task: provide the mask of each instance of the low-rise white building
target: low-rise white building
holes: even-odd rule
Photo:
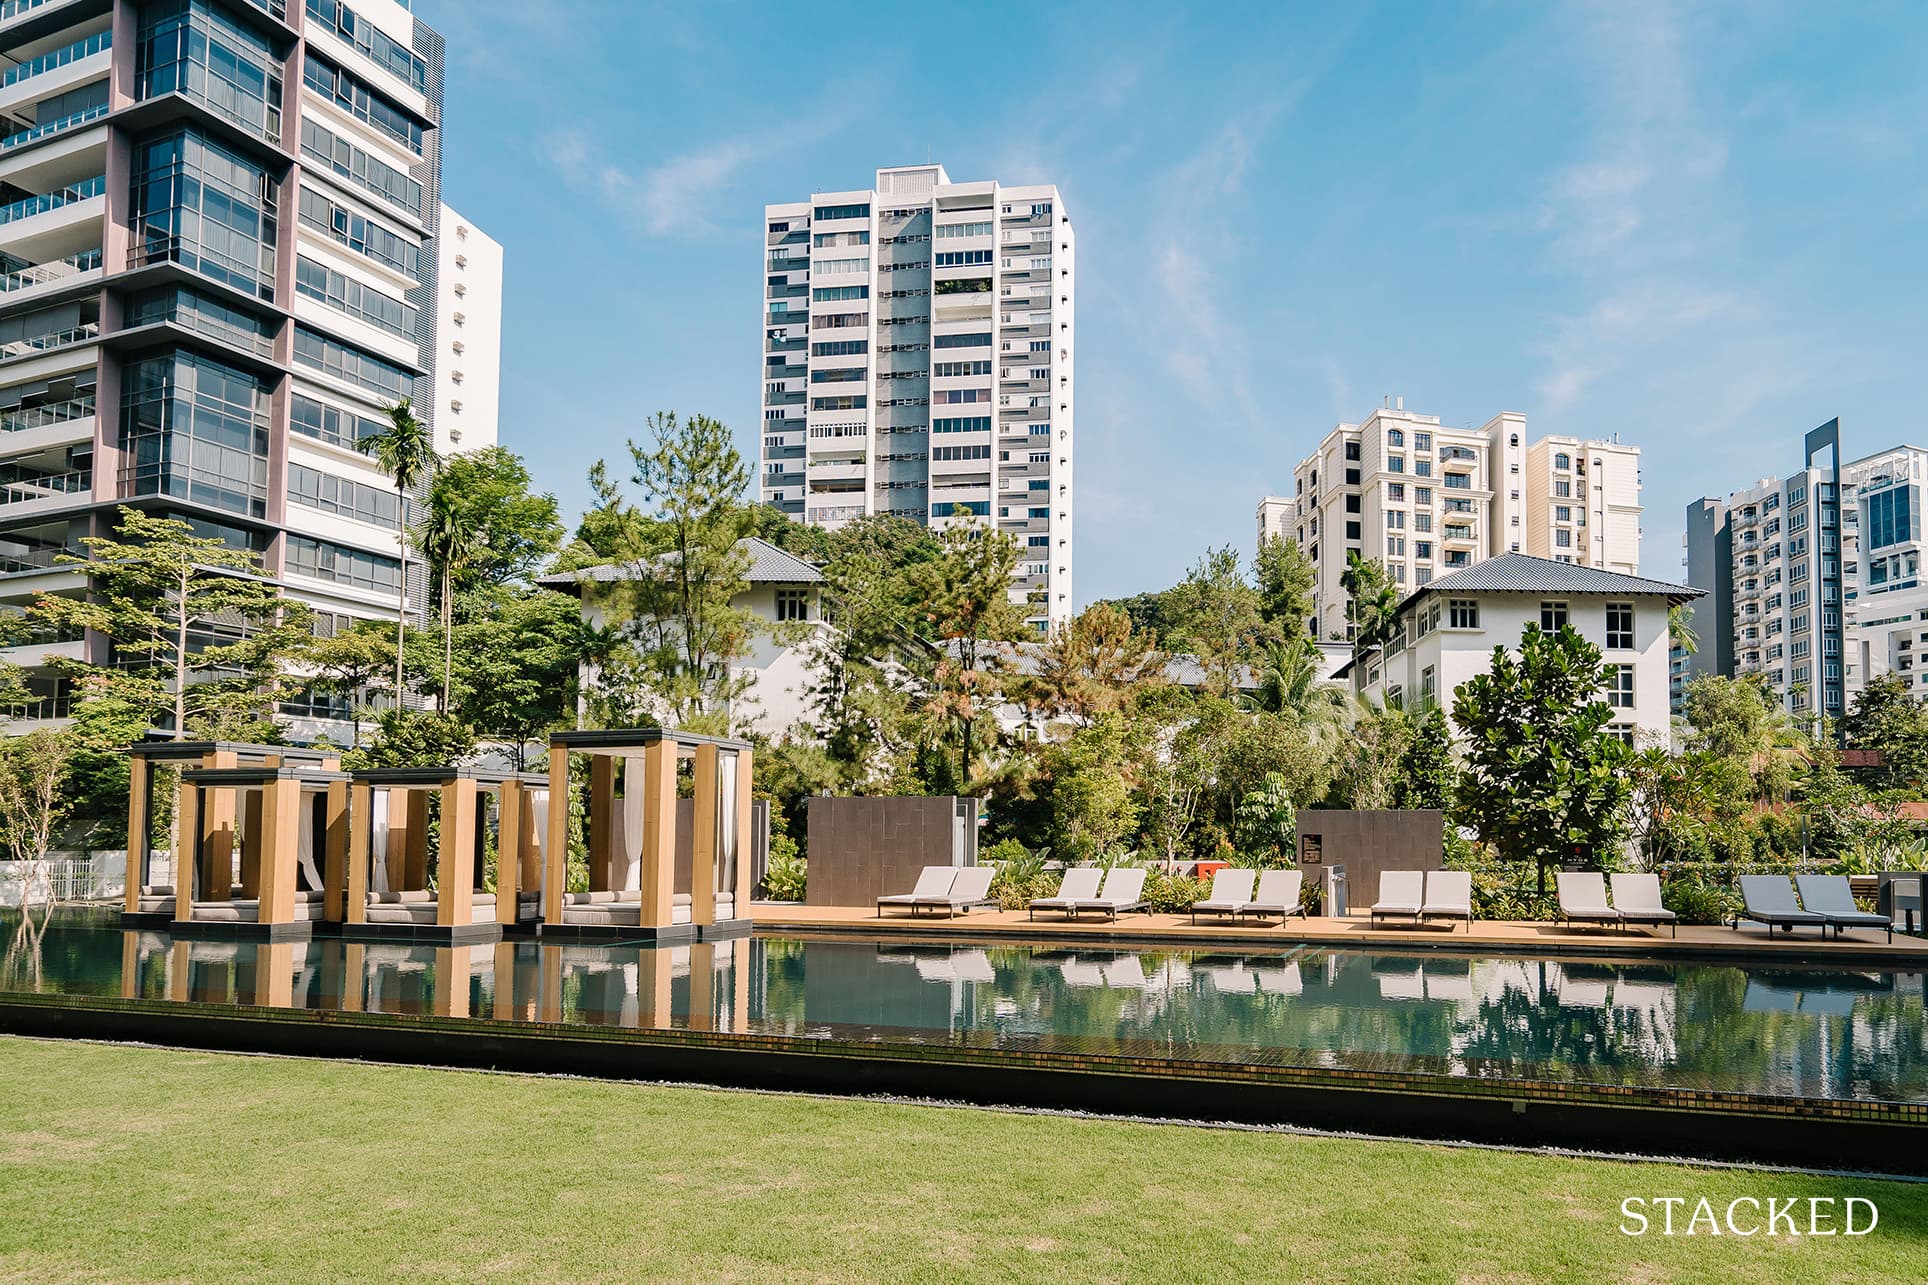
[[[1510,552],[1435,580],[1408,596],[1398,608],[1399,630],[1388,644],[1358,650],[1346,672],[1356,693],[1374,702],[1418,709],[1437,703],[1450,715],[1454,689],[1476,675],[1489,671],[1495,646],[1516,647],[1528,623],[1551,631],[1566,624],[1600,649],[1614,672],[1604,696],[1615,713],[1613,728],[1638,745],[1670,745],[1668,609],[1702,595],[1695,588]]]
[[[816,631],[833,628],[825,619],[822,597],[823,576],[813,565],[754,536],[738,543],[748,558],[747,589],[732,599],[732,608],[751,612],[766,625],[753,639],[750,654],[734,667],[734,673],[751,678],[748,690],[730,711],[735,729],[777,737],[792,732],[808,715],[809,689],[817,674],[813,643]],[[585,622],[600,628],[607,624],[606,608],[593,587],[614,585],[639,576],[634,564],[608,564],[541,577],[539,584],[581,597]],[[593,668],[585,667],[581,686],[586,692],[594,687],[597,676]]]

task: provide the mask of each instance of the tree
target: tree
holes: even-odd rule
[[[1132,788],[1131,767],[1137,757],[1129,724],[1115,713],[1108,713],[1077,731],[1055,751],[1051,797],[1057,833],[1054,849],[1082,862],[1103,859],[1136,830],[1139,812]]]
[[[739,497],[749,484],[749,472],[724,425],[702,414],[685,419],[666,411],[650,418],[648,443],[629,442],[637,483],[649,508],[637,521],[605,498],[599,533],[620,541],[617,556],[625,565],[624,579],[600,593],[603,609],[634,651],[604,673],[614,678],[631,673],[673,724],[693,731],[730,731],[730,703],[747,691],[752,679],[736,671],[763,622],[735,600],[748,589],[749,556],[739,542],[750,532],[751,514]]]
[[[1290,640],[1306,632],[1313,613],[1313,593],[1318,572],[1296,541],[1274,534],[1261,539],[1254,568],[1259,598],[1259,613],[1262,619],[1276,624]]]
[[[1395,807],[1408,757],[1416,736],[1414,721],[1399,708],[1368,708],[1354,721],[1340,751],[1333,784],[1334,798],[1344,806],[1356,810],[1379,810]]]
[[[1670,648],[1688,656],[1697,655],[1699,638],[1691,623],[1694,613],[1692,607],[1686,604],[1674,604],[1668,610],[1668,629]]]
[[[1624,771],[1632,749],[1607,729],[1614,712],[1602,697],[1610,674],[1599,650],[1567,626],[1550,634],[1529,623],[1515,653],[1496,646],[1488,673],[1476,675],[1455,689],[1453,715],[1465,746],[1465,766],[1453,799],[1454,824],[1471,829],[1504,860],[1535,863],[1540,891],[1544,892],[1546,866],[1574,857],[1601,864],[1626,835],[1630,783]]]
[[[485,736],[514,742],[519,760],[525,767],[540,750],[534,746],[550,729],[569,723],[576,704],[584,632],[579,606],[572,597],[549,590],[490,585],[458,595],[458,621],[453,630],[453,712],[457,720]]]
[[[1738,786],[1732,795],[1738,803],[1744,788],[1757,797],[1770,800],[1787,789],[1790,774],[1789,757],[1780,750],[1803,739],[1770,689],[1759,677],[1729,678],[1716,675],[1701,675],[1689,682],[1684,692],[1682,713],[1689,727],[1683,748],[1710,756],[1710,768],[1725,771]]]
[[[349,770],[383,767],[440,767],[461,762],[475,753],[477,739],[472,728],[444,714],[424,709],[393,708],[381,711],[377,718],[377,733],[372,742],[343,756],[343,767]]]
[[[1296,854],[1296,808],[1286,778],[1279,773],[1267,773],[1257,788],[1247,792],[1239,801],[1235,816],[1235,830],[1241,854],[1263,868],[1277,868],[1292,864]]]
[[[1453,755],[1451,731],[1442,710],[1435,703],[1415,716],[1412,738],[1401,759],[1399,778],[1394,788],[1393,806],[1404,809],[1446,809],[1451,802],[1458,778],[1458,765]]]
[[[1013,536],[981,523],[962,519],[945,528],[939,536],[939,555],[915,569],[911,580],[923,605],[924,632],[944,650],[933,672],[933,690],[925,708],[928,717],[953,731],[959,745],[957,784],[963,789],[972,776],[979,721],[986,718],[999,693],[1000,660],[997,645],[1026,636],[1025,607],[1011,600],[1011,577],[1023,553]]]
[[[432,571],[439,580],[439,606],[443,639],[442,678],[438,709],[444,713],[449,712],[453,669],[453,608],[457,570],[466,568],[487,542],[487,529],[473,525],[474,516],[455,506],[437,506],[432,503],[418,533],[418,540]]]
[[[361,712],[368,706],[370,693],[388,672],[392,657],[390,643],[381,635],[386,631],[372,622],[340,631],[311,644],[305,658],[316,674],[310,681],[310,687],[345,697],[351,705],[352,746],[360,746]]]
[[[1854,775],[1865,783],[1882,787],[1919,789],[1928,776],[1928,705],[1916,699],[1906,681],[1892,672],[1869,679],[1857,695],[1842,724],[1845,747],[1874,752],[1881,756],[1881,766],[1857,770]]]
[[[26,890],[29,894],[52,843],[54,833],[71,808],[72,797],[65,787],[73,747],[66,732],[43,728],[15,736],[0,737],[0,845],[15,862],[28,862]]]
[[[1307,637],[1266,642],[1255,672],[1256,685],[1249,699],[1256,708],[1271,713],[1290,713],[1296,716],[1315,739],[1346,725],[1351,705],[1346,692],[1340,685],[1319,682],[1318,673],[1322,657],[1316,645]]]
[[[235,740],[234,730],[261,723],[290,688],[285,662],[305,648],[311,637],[308,608],[285,600],[266,578],[257,555],[213,537],[196,536],[187,521],[154,517],[122,506],[114,537],[84,537],[85,556],[62,555],[59,561],[86,569],[94,591],[89,599],[43,596],[34,611],[54,621],[96,630],[110,639],[120,663],[97,670],[78,662],[59,662],[62,669],[77,680],[91,676],[93,690],[144,710],[150,722],[169,718],[176,739],[191,729]]]
[[[1094,604],[1066,623],[1052,630],[1040,652],[1037,673],[1025,684],[1037,706],[1080,727],[1090,727],[1100,716],[1120,711],[1130,705],[1147,686],[1164,680],[1166,658],[1144,634],[1134,632],[1125,613],[1106,604]]]
[[[456,593],[484,584],[524,583],[557,554],[563,532],[554,495],[532,491],[532,478],[523,460],[509,449],[495,446],[450,456],[441,463],[430,486],[426,505],[431,524],[449,516],[456,527],[477,537],[453,570]]]
[[[1378,646],[1388,641],[1397,625],[1398,592],[1384,564],[1376,559],[1361,558],[1357,551],[1348,551],[1346,569],[1341,578],[1341,586],[1348,595],[1346,617],[1353,631],[1353,641],[1360,647]]]
[[[397,494],[396,532],[399,546],[400,570],[398,589],[395,668],[395,689],[398,705],[404,690],[403,654],[407,612],[408,531],[407,527],[408,493],[422,484],[434,471],[438,459],[431,429],[414,415],[408,398],[388,408],[388,428],[357,439],[357,449],[375,459],[379,466],[393,478]]]
[[[1272,634],[1260,612],[1260,593],[1243,577],[1235,551],[1229,546],[1208,551],[1188,572],[1186,579],[1168,593],[1170,617],[1169,645],[1193,653],[1205,672],[1205,689],[1215,696],[1228,697],[1239,688],[1242,672],[1264,639]]]

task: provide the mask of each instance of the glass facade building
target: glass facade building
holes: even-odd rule
[[[444,40],[403,5],[347,0],[90,0],[70,5],[0,6],[0,65],[10,120],[0,135],[0,305],[0,482],[0,573],[0,610],[25,608],[44,592],[85,592],[57,557],[113,530],[122,504],[188,521],[196,531],[260,553],[262,569],[335,631],[359,619],[393,619],[400,591],[418,616],[428,604],[419,566],[402,586],[393,481],[357,448],[404,398],[434,428],[436,355],[451,348],[438,302]],[[106,660],[106,640],[88,636],[58,642],[61,656]],[[65,693],[39,683],[34,717],[61,717]],[[336,710],[331,701],[303,701],[283,713],[297,720]],[[41,214],[66,210],[53,232]]]

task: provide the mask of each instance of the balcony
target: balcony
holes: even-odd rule
[[[112,46],[112,33],[110,29],[97,32],[64,46],[46,52],[13,65],[0,74],[0,100],[10,97],[5,91],[50,72],[73,64],[98,54],[106,53]]]
[[[0,138],[0,154],[32,143],[59,133],[83,126],[107,115],[110,109],[105,103],[87,107],[69,115],[35,125]]]
[[[22,477],[0,482],[0,513],[11,517],[24,506],[35,506],[36,511],[41,508],[53,508],[65,504],[91,500],[93,476],[90,468],[62,473]]]
[[[103,174],[53,191],[22,198],[0,206],[0,228],[104,195],[106,188],[105,179]]]
[[[11,293],[74,280],[90,272],[98,272],[102,266],[102,252],[98,247],[73,255],[43,263],[21,265],[12,256],[0,255],[0,286],[0,293]]]
[[[27,432],[64,424],[74,424],[77,428],[92,420],[96,412],[95,397],[90,393],[83,396],[48,404],[18,407],[0,412],[0,434]],[[4,439],[0,439],[0,450],[7,449],[9,445]],[[90,426],[86,435],[91,436]]]

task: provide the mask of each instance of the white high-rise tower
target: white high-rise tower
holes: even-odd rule
[[[941,165],[879,169],[872,190],[814,193],[807,202],[766,206],[766,281],[761,498],[802,521],[832,526],[871,513],[894,512],[937,528],[960,518],[981,518],[1016,537],[1027,553],[1011,589],[1040,631],[1072,614],[1075,239],[1056,187],[951,182]]]

